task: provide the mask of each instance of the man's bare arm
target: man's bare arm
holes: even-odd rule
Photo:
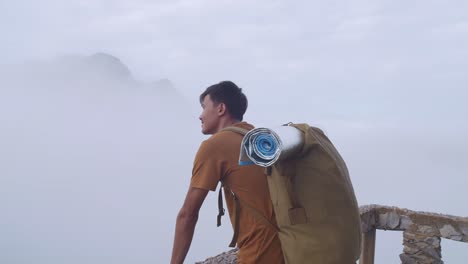
[[[198,214],[201,207],[207,195],[208,191],[203,189],[194,188],[190,188],[187,193],[184,203],[177,216],[173,248],[172,255],[171,264],[182,264],[187,254],[191,244],[195,228],[198,218]]]

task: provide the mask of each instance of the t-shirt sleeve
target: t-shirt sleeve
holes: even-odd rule
[[[214,191],[215,191],[218,183],[220,179],[223,174],[223,163],[221,158],[219,154],[219,150],[214,142],[207,140],[202,143],[195,157],[190,186],[191,187]]]

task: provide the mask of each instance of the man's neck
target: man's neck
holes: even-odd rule
[[[232,126],[236,124],[241,122],[240,120],[234,119],[224,119],[226,120],[221,120],[221,122],[220,123],[217,131],[219,131],[227,127]]]

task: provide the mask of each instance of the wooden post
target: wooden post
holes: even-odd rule
[[[359,264],[374,264],[375,248],[376,233],[376,229],[373,229],[363,234],[362,249]]]

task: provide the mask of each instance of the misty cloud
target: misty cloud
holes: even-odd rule
[[[459,0],[447,2],[427,1],[335,1],[321,2],[180,0],[176,1],[31,1],[0,2],[0,29],[2,33],[0,72],[0,208],[6,217],[0,219],[0,248],[8,252],[0,257],[1,263],[40,263],[128,263],[167,262],[171,250],[174,220],[187,188],[193,156],[200,142],[198,94],[208,85],[228,79],[240,84],[250,100],[246,120],[258,126],[270,126],[290,122],[305,122],[321,127],[335,143],[347,162],[360,204],[378,203],[463,216],[468,215],[464,202],[466,198],[468,143],[467,102],[468,66],[467,2]],[[187,263],[224,251],[232,233],[228,224],[215,229],[216,202],[213,194],[203,206]],[[377,263],[395,263],[401,250],[401,234],[379,232],[377,240]],[[443,261],[456,263],[468,256],[443,241]],[[105,50],[113,55],[83,56]]]
[[[70,57],[44,64],[36,63],[23,72],[16,70],[15,74],[2,82],[0,105],[1,133],[0,172],[1,176],[0,207],[3,216],[0,222],[2,233],[2,263],[149,263],[168,256],[171,245],[160,237],[171,237],[172,223],[189,180],[194,152],[200,141],[197,120],[192,118],[183,98],[167,80],[149,84],[135,81],[126,67],[112,56],[100,54],[89,57]]]

